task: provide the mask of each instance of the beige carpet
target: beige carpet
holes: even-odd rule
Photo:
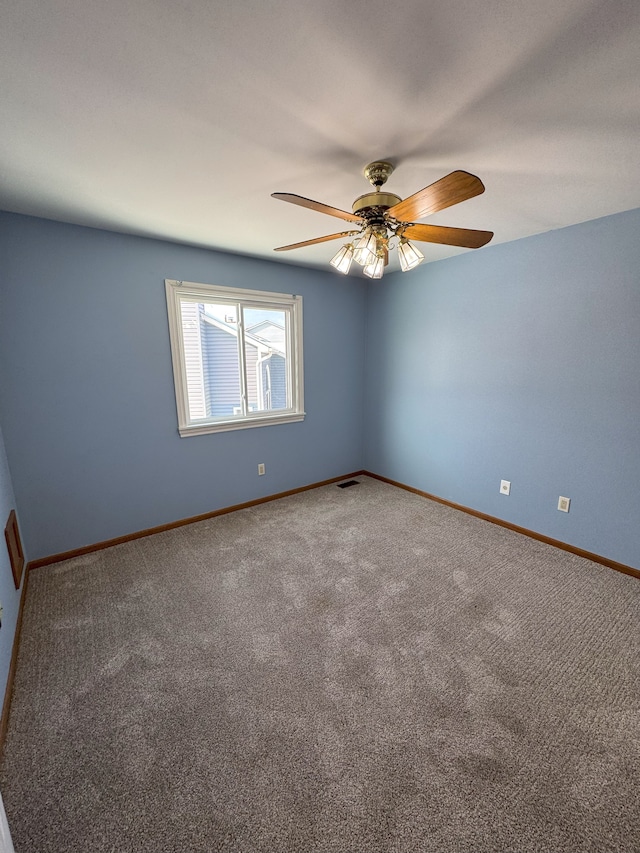
[[[360,476],[360,484],[343,490],[329,486],[38,570],[31,573],[11,717],[0,782],[17,853],[61,851],[336,851],[640,851],[640,582],[380,482]]]

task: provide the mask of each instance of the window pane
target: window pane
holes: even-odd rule
[[[302,297],[295,295],[200,284],[185,281],[165,280],[179,433],[182,437],[304,420],[302,363]]]
[[[216,303],[199,303],[181,300],[182,325],[190,420],[242,415],[240,374],[237,339],[237,313],[235,305]]]
[[[246,370],[249,411],[281,410],[288,408],[287,391],[287,333],[286,314],[284,310],[253,308],[243,308],[245,336]]]

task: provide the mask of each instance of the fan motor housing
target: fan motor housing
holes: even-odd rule
[[[352,207],[353,214],[359,214],[369,209],[380,208],[386,210],[403,200],[395,194],[384,191],[376,191],[362,195],[355,200]]]

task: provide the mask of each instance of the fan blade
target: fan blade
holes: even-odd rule
[[[362,218],[353,214],[295,194],[285,193],[272,193],[272,197],[320,212],[353,222],[362,222]]]
[[[461,170],[453,172],[388,209],[387,214],[401,221],[409,221],[421,218],[483,193],[485,188],[481,180],[475,176],[467,172]]]
[[[349,236],[360,232],[354,231],[345,231],[305,241],[276,248],[274,251],[285,251],[304,247],[325,242]]]
[[[494,232],[423,224],[411,224],[398,232],[403,236],[418,241],[443,244],[469,248],[478,248],[488,243],[493,237]]]

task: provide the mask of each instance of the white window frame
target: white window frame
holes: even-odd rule
[[[302,302],[302,296],[165,279],[165,283],[178,422],[178,430],[181,437],[300,421],[304,420],[303,383]],[[184,299],[200,302],[213,302],[227,304],[236,308],[238,320],[238,340],[242,405],[243,413],[217,418],[206,418],[194,420],[190,419],[180,303]],[[264,309],[285,310],[287,350],[287,385],[288,405],[286,409],[249,412],[246,391],[246,372],[244,338],[241,307]]]

